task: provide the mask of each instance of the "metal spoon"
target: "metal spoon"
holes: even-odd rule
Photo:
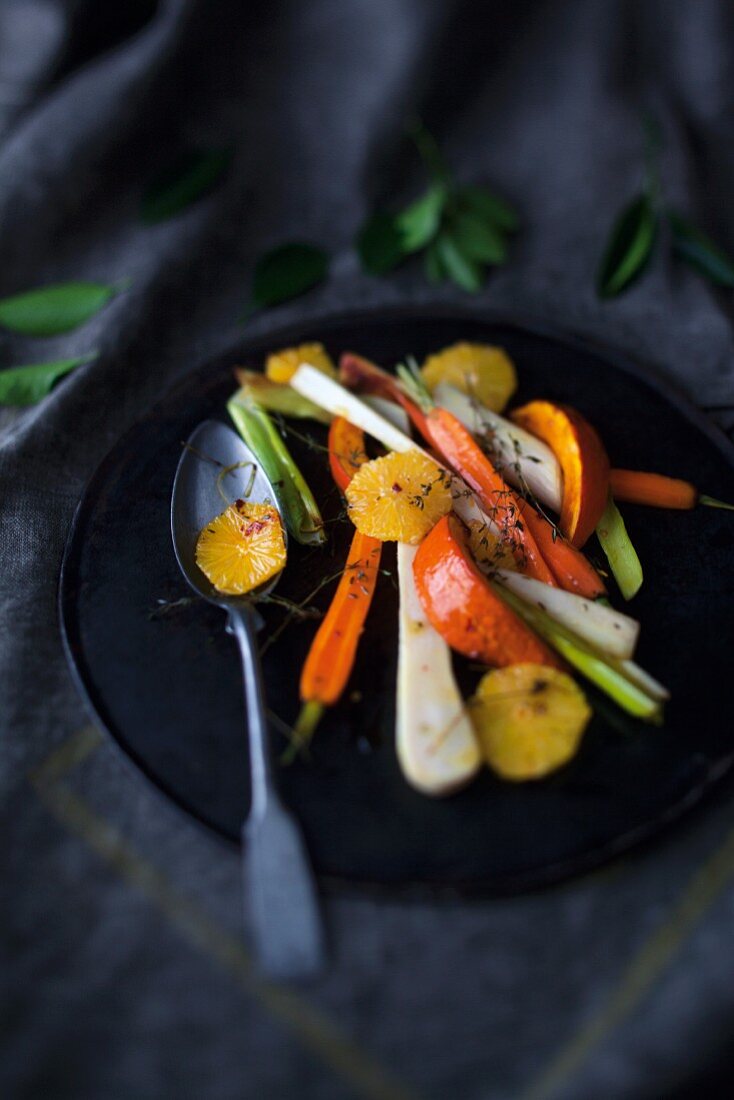
[[[199,595],[228,612],[227,631],[235,636],[240,648],[245,688],[251,779],[251,808],[242,830],[245,898],[258,957],[263,970],[273,976],[292,978],[316,973],[324,965],[325,951],[322,925],[313,876],[299,827],[277,796],[269,741],[256,632],[263,622],[249,597],[223,595],[214,588],[195,563],[195,549],[199,532],[226,507],[218,486],[231,501],[245,496],[252,501],[277,503],[277,495],[249,449],[234,431],[211,419],[200,424],[187,441],[177,469],[171,500],[171,528],[175,555],[187,582]],[[278,581],[278,576],[256,591],[259,596],[269,593]]]

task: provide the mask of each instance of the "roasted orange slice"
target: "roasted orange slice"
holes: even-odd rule
[[[196,563],[218,592],[229,595],[243,595],[262,585],[280,572],[286,564],[286,547],[279,513],[273,505],[247,502],[238,500],[208,524],[200,533],[196,547]]]
[[[349,515],[358,530],[382,541],[396,541],[412,544],[418,544],[439,519],[451,510],[452,500],[449,475],[426,455],[416,449],[402,453],[394,452],[366,463],[357,470],[345,491]]]
[[[544,665],[527,663],[513,665],[491,671],[483,677],[468,708],[486,761],[502,778],[518,781],[541,778],[568,762],[575,754],[592,712],[581,689],[567,673]]]
[[[337,373],[335,366],[331,358],[321,343],[312,343],[282,349],[272,353],[267,358],[265,372],[270,381],[287,384],[301,363],[306,363],[335,379]]]
[[[497,412],[501,412],[517,388],[517,377],[514,365],[503,349],[489,345],[460,342],[428,357],[421,368],[423,379],[431,392],[441,381],[450,384],[476,399],[480,403]]]

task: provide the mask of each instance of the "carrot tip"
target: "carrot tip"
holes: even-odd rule
[[[309,700],[303,704],[294,728],[295,737],[294,742],[297,749],[310,741],[324,713],[324,705],[316,700]]]
[[[701,493],[698,498],[698,503],[704,506],[726,510],[734,511],[734,505],[724,502],[710,496]]]

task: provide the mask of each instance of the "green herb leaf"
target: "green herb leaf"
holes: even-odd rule
[[[65,359],[49,363],[15,367],[0,371],[0,404],[11,406],[27,406],[37,403],[50,392],[56,381],[77,367],[96,358],[97,353],[93,352],[83,356]]]
[[[668,219],[672,230],[674,254],[719,286],[727,288],[734,288],[734,261],[709,238],[678,213],[673,211],[668,211]]]
[[[470,212],[490,225],[495,226],[508,232],[515,232],[519,227],[519,218],[517,212],[505,201],[485,187],[475,186],[468,186],[457,191],[456,198],[460,207]]]
[[[284,245],[265,254],[258,261],[254,270],[252,296],[255,307],[273,306],[305,293],[324,280],[328,269],[328,257],[325,251],[310,244],[293,243]]]
[[[454,238],[449,232],[443,231],[437,238],[436,244],[441,263],[448,276],[456,285],[469,292],[475,293],[481,289],[483,282],[483,274],[481,265],[464,254]]]
[[[99,283],[79,281],[51,285],[22,293],[0,300],[0,324],[14,333],[36,337],[52,336],[70,331],[86,322],[114,297],[117,292],[129,286],[128,282],[116,285],[104,285]]]
[[[619,293],[641,273],[651,255],[657,231],[658,218],[648,194],[641,194],[625,207],[614,224],[598,275],[597,287],[600,297],[612,297]]]
[[[395,220],[402,239],[402,245],[404,253],[411,253],[421,250],[434,238],[439,228],[442,214],[446,204],[447,196],[447,189],[442,184],[434,184],[421,197],[406,208]]]
[[[446,277],[446,271],[440,253],[437,241],[435,240],[429,243],[426,250],[424,260],[424,268],[427,279],[433,284],[437,284],[443,281]]]
[[[383,212],[378,212],[369,219],[360,232],[357,239],[357,247],[363,268],[367,273],[377,276],[386,274],[397,266],[404,258],[403,236],[393,216]]]
[[[141,219],[147,224],[154,224],[173,217],[211,190],[229,167],[233,155],[231,149],[214,150],[188,150],[162,171],[150,184],[143,196],[141,204]]]
[[[507,254],[507,247],[501,231],[487,221],[473,214],[459,211],[449,219],[452,235],[464,256],[476,261],[498,265],[505,262]]]

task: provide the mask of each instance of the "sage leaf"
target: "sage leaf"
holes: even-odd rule
[[[378,212],[369,219],[360,232],[357,239],[357,248],[363,268],[367,273],[377,276],[386,274],[392,270],[401,262],[405,255],[402,235],[393,216],[383,212]]]
[[[0,300],[0,325],[15,333],[35,337],[43,337],[66,333],[85,323],[114,297],[118,292],[128,286],[128,282],[115,285],[105,285],[93,282],[77,281],[51,285],[22,293]]]
[[[726,288],[734,288],[734,261],[708,237],[689,222],[681,215],[673,211],[668,211],[668,219],[672,233],[674,254],[705,276],[718,286]]]
[[[83,356],[65,359],[53,362],[8,368],[0,371],[0,405],[15,406],[28,406],[36,403],[49,394],[56,381],[79,366],[96,358],[97,353],[93,352]]]
[[[468,186],[458,190],[456,196],[459,206],[470,212],[490,225],[511,233],[516,231],[519,227],[519,218],[517,213],[511,205],[485,187],[475,186]]]
[[[503,264],[507,255],[507,248],[503,234],[496,226],[472,214],[460,211],[449,220],[452,234],[463,255],[470,259],[495,265]]]
[[[598,274],[597,289],[600,296],[604,298],[615,296],[628,286],[643,270],[651,255],[657,232],[658,217],[648,194],[644,193],[638,196],[622,210],[613,227]]]
[[[447,232],[443,232],[437,237],[436,246],[441,263],[448,277],[457,285],[468,292],[475,293],[480,290],[483,283],[483,274],[481,265],[464,254],[453,237]]]
[[[437,284],[441,282],[445,279],[446,275],[445,267],[441,258],[438,242],[434,240],[427,246],[424,258],[424,268],[427,279],[433,284]]]
[[[395,220],[402,238],[403,251],[408,254],[421,250],[433,239],[439,228],[443,211],[447,200],[447,190],[443,185],[435,184],[427,190],[425,194],[407,207]]]
[[[263,255],[256,264],[253,279],[252,298],[254,306],[260,308],[276,305],[305,293],[324,280],[328,270],[328,256],[321,248],[305,243],[291,243],[279,247]]]
[[[145,224],[154,224],[169,219],[211,191],[230,165],[233,153],[231,149],[212,149],[208,150],[189,150],[180,155],[176,160],[155,177],[145,192],[141,202],[141,218]]]

